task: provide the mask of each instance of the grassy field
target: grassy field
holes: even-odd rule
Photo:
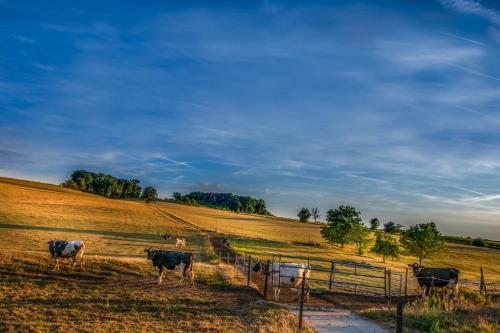
[[[247,289],[228,284],[219,266],[210,264],[216,261],[207,235],[214,231],[227,237],[236,251],[263,258],[273,253],[352,261],[386,267],[396,271],[405,269],[407,263],[416,262],[415,258],[403,257],[396,261],[383,264],[380,258],[368,254],[359,257],[351,247],[343,249],[325,243],[320,236],[318,225],[295,222],[288,219],[247,215],[207,208],[160,202],[155,204],[109,199],[51,185],[5,178],[0,179],[0,331],[65,331],[69,328],[95,332],[144,330],[237,332],[242,331],[282,332],[293,331],[295,318],[279,307],[257,305],[258,295]],[[165,232],[188,239],[187,249],[196,255],[197,284],[194,289],[175,287],[176,278],[170,276],[165,285],[157,287],[154,272],[143,251],[147,247],[174,249],[175,240],[165,241],[160,237]],[[500,251],[450,243],[448,253],[441,258],[423,262],[429,266],[451,266],[460,268],[462,283],[478,283],[480,267],[484,267],[487,283],[500,280]],[[83,240],[87,243],[86,259],[83,272],[69,272],[67,263],[60,272],[53,272],[48,256],[47,243],[50,239]]]
[[[157,203],[158,208],[183,220],[188,221],[202,228],[226,234],[237,251],[262,257],[274,253],[361,262],[377,266],[385,266],[395,271],[401,271],[406,268],[407,264],[417,262],[416,258],[402,256],[399,260],[393,261],[389,260],[384,264],[380,257],[369,254],[358,256],[354,248],[342,248],[327,244],[320,235],[320,226],[316,224],[307,224],[274,218],[240,214],[208,208],[194,207],[169,203]],[[500,281],[500,251],[494,249],[480,248],[466,245],[448,244],[448,252],[438,259],[424,260],[423,265],[431,267],[455,267],[461,270],[461,280],[466,284],[477,284],[480,276],[480,267],[483,267],[486,279],[492,281]]]
[[[172,218],[156,207],[139,202],[112,200],[47,184],[0,178],[0,332],[61,332],[75,329],[81,332],[197,331],[226,332],[292,332],[296,324],[296,318],[283,308],[270,305],[258,305],[259,295],[254,291],[228,284],[217,265],[210,265],[213,255],[206,233],[191,225]],[[143,250],[147,247],[173,249],[175,240],[165,241],[159,236],[168,231],[173,235],[187,238],[187,249],[195,254],[197,262],[195,268],[197,282],[194,289],[177,286],[178,277],[170,274],[163,285],[157,286],[155,273]],[[51,239],[84,240],[87,245],[83,271],[70,272],[68,263],[64,264],[60,272],[53,271],[46,244]]]

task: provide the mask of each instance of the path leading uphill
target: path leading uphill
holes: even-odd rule
[[[390,333],[390,331],[381,327],[377,324],[371,321],[362,318],[358,316],[351,311],[335,307],[304,307],[303,319],[310,326],[318,333]],[[297,307],[293,306],[288,308],[295,314],[298,316],[299,312]]]

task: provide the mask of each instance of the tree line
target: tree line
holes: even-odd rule
[[[423,259],[435,257],[447,250],[446,247],[445,239],[438,230],[434,222],[424,223],[411,226],[405,230],[402,225],[390,221],[383,225],[383,230],[379,230],[380,222],[378,218],[371,218],[369,228],[364,225],[361,218],[361,213],[351,206],[341,206],[336,209],[331,209],[326,212],[326,223],[321,228],[321,236],[330,243],[343,247],[349,245],[355,246],[358,254],[362,255],[367,249],[371,252],[382,256],[384,263],[387,257],[396,258],[403,253],[417,257],[421,265]],[[300,221],[305,222],[314,215],[319,217],[319,210],[316,208],[310,211],[306,208],[302,208],[298,214]],[[371,232],[375,232],[375,243],[372,242]]]
[[[262,199],[258,199],[248,196],[241,196],[230,193],[199,192],[194,192],[184,195],[178,192],[174,192],[172,197],[176,202],[201,205],[219,209],[229,210],[236,212],[250,213],[264,215],[273,215],[267,210],[265,201]]]
[[[61,186],[68,188],[95,194],[110,198],[133,199],[137,199],[141,198],[147,201],[153,201],[157,199],[158,195],[156,189],[152,187],[141,188],[139,179],[119,179],[103,173],[96,173],[81,169],[72,172],[71,177],[62,183]]]

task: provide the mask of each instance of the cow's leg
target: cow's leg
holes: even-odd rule
[[[158,274],[159,272],[158,281],[158,285],[160,285],[162,281],[163,270],[162,267],[158,267]]]
[[[56,257],[52,257],[52,259],[54,263],[55,264],[53,269],[56,270],[57,270],[58,262]]]
[[[77,261],[76,256],[72,258],[72,264],[71,271],[73,271],[77,263]]]
[[[191,266],[190,273],[191,283],[191,287],[194,287],[194,271],[192,267]]]
[[[56,257],[55,259],[54,257],[55,265],[54,269],[57,271],[61,270],[60,269],[60,263],[58,258]]]
[[[280,293],[280,288],[279,286],[277,287],[273,287],[275,295],[275,301],[279,301]]]
[[[178,266],[179,268],[180,280],[178,286],[182,285],[184,278],[185,270],[184,272],[185,265],[186,264],[182,263]]]

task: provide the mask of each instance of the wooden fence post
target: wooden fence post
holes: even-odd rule
[[[235,254],[234,267],[235,272],[234,274],[236,278],[238,274],[237,269],[237,262],[238,256],[239,255]]]
[[[267,262],[265,266],[265,274],[264,291],[264,299],[267,300],[267,294],[268,284],[269,270],[270,262],[268,259]]]
[[[403,273],[399,274],[399,291],[398,296],[401,297],[402,291],[402,280],[403,278],[402,274]]]
[[[331,263],[331,268],[329,282],[329,290],[331,290],[332,286],[332,278],[334,270],[334,262]]]
[[[403,316],[404,300],[400,297],[399,301],[397,304],[397,308],[396,327],[396,333],[402,333],[403,331]]]
[[[302,330],[303,314],[304,296],[305,287],[306,281],[305,283],[306,275],[306,270],[303,270],[302,280],[301,291],[300,303],[299,314],[299,322],[298,331],[301,332]]]
[[[251,285],[250,284],[251,272],[251,268],[252,258],[250,255],[248,261],[247,279],[247,286]]]
[[[391,303],[391,270],[389,270],[387,271],[388,277],[388,296],[389,306]]]
[[[384,295],[387,300],[387,270],[388,269],[384,268]]]
[[[407,295],[408,279],[408,268],[406,268],[405,273],[405,279],[404,294],[405,298]]]
[[[480,293],[483,293],[484,291],[485,296],[487,293],[486,284],[484,278],[483,268],[481,266],[480,268]]]
[[[356,296],[357,293],[357,285],[355,282],[354,287],[354,292]],[[354,273],[356,274],[354,274],[356,277],[357,273],[357,266],[355,263],[354,268]],[[357,280],[355,277],[355,281]]]

